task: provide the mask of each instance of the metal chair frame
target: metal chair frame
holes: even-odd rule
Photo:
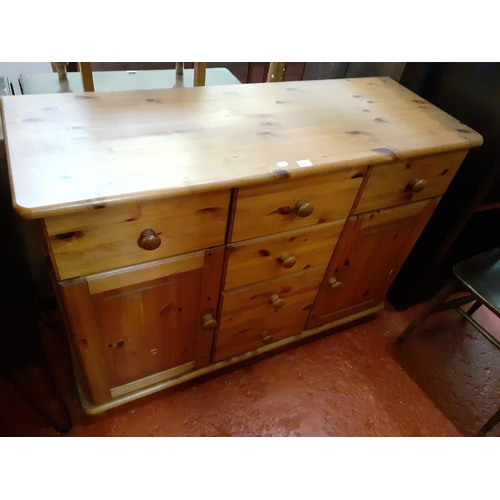
[[[396,339],[397,344],[402,342],[426,319],[433,313],[453,309],[482,334],[491,344],[500,350],[500,339],[496,337],[475,320],[472,316],[481,306],[485,306],[500,319],[500,247],[460,262],[453,267],[453,277],[429,302],[426,308],[416,319],[412,321]],[[500,422],[500,408],[486,423],[479,431],[478,436],[484,436],[495,426]],[[468,295],[445,301],[452,294],[460,291],[467,291]],[[466,312],[460,307],[471,302],[475,302]]]

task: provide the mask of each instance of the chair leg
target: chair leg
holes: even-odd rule
[[[483,305],[481,301],[477,300],[467,311],[467,313],[469,316],[473,314]]]
[[[439,291],[430,301],[426,309],[422,312],[420,316],[411,322],[401,334],[396,338],[396,343],[400,343],[418,326],[429,316],[433,313],[435,309],[441,305],[447,298],[458,286],[455,280],[452,280]]]
[[[500,422],[500,410],[499,408],[496,412],[486,423],[480,430],[478,434],[480,436],[484,436],[494,427]]]

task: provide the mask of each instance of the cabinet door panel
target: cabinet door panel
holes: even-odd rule
[[[385,294],[437,204],[437,198],[350,218],[347,222],[324,278],[307,324],[307,328],[312,328],[350,314],[372,307],[384,299]]]
[[[101,293],[92,296],[99,330],[104,350],[112,353],[113,363],[108,365],[111,378],[115,379],[115,385],[121,385],[195,360],[196,352],[196,341],[200,300],[199,291],[202,279],[202,267],[195,270]]]
[[[217,247],[202,252],[140,265],[82,278],[60,282],[60,289],[67,313],[75,347],[84,366],[88,398],[93,403],[101,403],[115,397],[208,364],[210,360],[215,326],[208,330],[203,328],[204,316],[210,314],[215,320],[223,263],[224,247]]]

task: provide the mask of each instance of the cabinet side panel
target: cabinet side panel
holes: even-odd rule
[[[91,402],[95,404],[109,400],[111,396],[109,382],[105,367],[105,361],[102,350],[88,286],[86,279],[78,279],[60,283],[59,290],[68,316],[71,322],[71,332],[73,336],[73,342],[81,362]]]

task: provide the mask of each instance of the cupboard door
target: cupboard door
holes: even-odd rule
[[[69,316],[76,346],[84,365],[90,396],[95,404],[208,364],[212,348],[218,293],[222,273],[223,247],[132,267],[60,283]],[[78,288],[79,300],[67,300]]]
[[[373,307],[381,302],[407,256],[430,217],[438,202],[437,198],[349,218],[332,257],[305,328],[312,328],[361,311]]]

